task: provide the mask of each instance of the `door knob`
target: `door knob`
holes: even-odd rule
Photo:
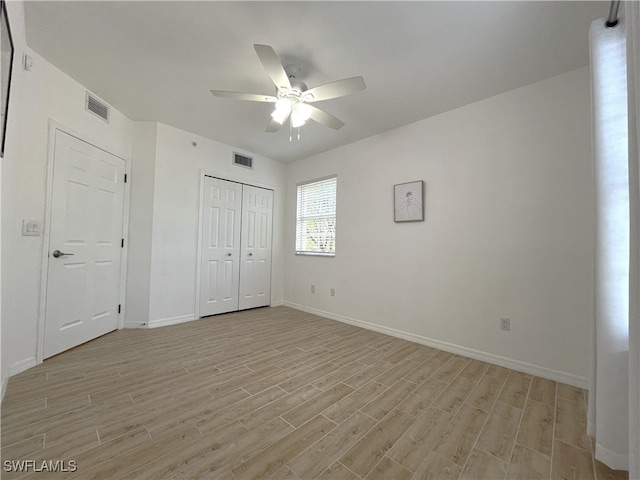
[[[64,253],[59,250],[56,250],[52,252],[52,254],[54,258],[58,258],[62,256],[70,256],[75,254],[69,253]]]
[[[226,255],[230,257],[231,255],[232,257],[232,253],[230,252],[226,254]]]
[[[253,253],[248,253],[248,256],[251,256],[249,257],[253,256]]]

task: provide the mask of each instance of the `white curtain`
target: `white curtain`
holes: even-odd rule
[[[626,22],[627,40],[628,109],[629,121],[629,178],[630,200],[630,277],[629,294],[630,298],[629,315],[629,475],[630,479],[640,479],[640,2],[625,2],[624,17]]]
[[[597,205],[596,210],[596,310],[593,364],[589,398],[588,433],[596,438],[596,458],[614,469],[629,470],[629,479],[640,479],[640,154],[640,2],[623,2],[624,7],[618,27],[606,29],[603,20],[593,22],[590,33],[592,75],[593,139]]]
[[[629,466],[629,313],[630,236],[627,91],[625,21],[623,17],[615,28],[606,28],[604,19],[593,21],[590,30],[593,124],[593,145],[596,198],[596,273],[594,349],[589,397],[588,434],[596,439],[596,458],[615,470],[627,470]]]

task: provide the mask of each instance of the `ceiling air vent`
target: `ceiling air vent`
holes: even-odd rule
[[[253,162],[253,158],[233,152],[233,163],[236,165],[242,166],[248,168],[252,168]]]
[[[106,104],[98,99],[88,92],[87,91],[85,106],[86,110],[90,112],[99,117],[109,123],[110,107]]]

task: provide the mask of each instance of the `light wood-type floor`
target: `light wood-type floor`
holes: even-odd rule
[[[152,330],[120,330],[59,355],[11,379],[2,406],[2,458],[4,471],[7,460],[30,459],[42,470],[42,460],[75,462],[76,472],[19,473],[2,471],[2,478],[39,478],[120,479],[210,478],[231,479],[459,479],[547,478],[562,479],[624,478],[625,472],[613,472],[592,459],[592,440],[585,434],[586,412],[585,392],[580,389],[282,307],[239,312]]]

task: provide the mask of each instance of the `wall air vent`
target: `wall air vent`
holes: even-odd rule
[[[248,168],[253,168],[253,158],[234,152],[233,155],[233,161],[234,165],[237,165],[242,166]]]
[[[91,94],[87,91],[85,105],[85,109],[95,115],[107,122],[109,122],[110,112],[110,107],[105,103],[100,100],[96,97]]]

